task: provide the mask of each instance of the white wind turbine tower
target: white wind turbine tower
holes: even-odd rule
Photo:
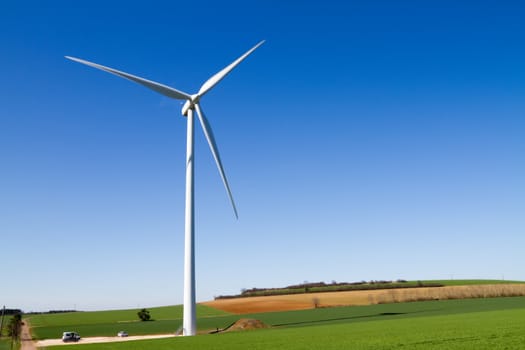
[[[223,167],[211,127],[199,104],[201,98],[207,93],[250,54],[264,43],[264,39],[230,64],[208,79],[201,87],[198,93],[192,95],[162,84],[139,77],[91,62],[68,56],[64,56],[69,59],[116,75],[133,81],[168,97],[186,101],[182,108],[181,114],[187,117],[187,146],[186,169],[186,191],[185,214],[185,244],[184,267],[183,335],[196,335],[196,312],[195,279],[194,234],[194,114],[195,110],[216,163],[233,208],[236,218],[237,211]]]

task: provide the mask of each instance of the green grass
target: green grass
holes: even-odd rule
[[[10,338],[5,337],[5,338],[0,339],[0,350],[10,350],[11,348],[11,342]]]
[[[293,337],[297,328],[297,337],[308,338],[309,334],[318,332],[318,328],[329,327],[322,332],[330,332],[341,327],[358,327],[344,332],[356,332],[368,323],[381,325],[383,321],[404,324],[405,321],[415,325],[427,324],[432,328],[430,319],[450,318],[449,323],[462,318],[470,319],[470,314],[477,314],[484,319],[482,327],[493,325],[492,321],[484,318],[492,313],[496,315],[517,312],[525,312],[525,297],[507,298],[469,299],[403,303],[347,307],[325,308],[284,312],[277,312],[246,315],[234,315],[201,305],[197,306],[198,328],[201,333],[218,328],[223,329],[240,318],[256,318],[273,327],[273,329],[247,333],[260,333],[261,335],[222,334],[214,336],[227,338],[231,336],[246,337],[261,337],[265,338],[264,334],[283,331],[292,333],[284,337]],[[154,321],[146,322],[138,321],[137,313],[138,309],[126,310],[39,315],[31,315],[30,319],[33,329],[33,335],[35,339],[59,338],[64,330],[78,331],[82,337],[99,336],[114,336],[119,330],[125,330],[131,335],[173,333],[182,325],[182,305],[157,308],[149,308]],[[152,348],[173,346],[174,342],[195,342],[200,345],[201,340],[190,340],[168,339],[127,344],[132,348],[143,343]],[[449,285],[455,285],[509,283],[509,281],[459,280],[455,281],[437,281]],[[434,334],[437,329],[426,330],[429,339],[437,339],[436,344],[450,338],[449,332]],[[470,336],[472,345],[488,341],[484,335]],[[102,345],[93,345],[101,349],[116,349],[122,346],[118,344]],[[271,348],[280,345],[272,340],[263,340],[259,342]],[[405,340],[415,349],[419,338],[409,337]],[[362,348],[372,347],[370,340],[362,339]],[[327,348],[320,342],[314,342],[319,348]],[[385,341],[389,348],[398,347]],[[229,344],[217,349],[231,348]],[[208,346],[203,339],[202,347]],[[299,338],[293,342],[300,344]],[[511,319],[509,325],[516,323]],[[341,347],[347,343],[339,343]],[[513,344],[512,339],[507,344]]]
[[[70,324],[90,324],[120,322],[131,322],[138,321],[137,312],[141,309],[130,309],[126,310],[113,310],[105,311],[79,312],[48,314],[28,315],[31,321],[31,325],[35,327]],[[171,306],[151,308],[147,308],[150,312],[152,319],[157,320],[169,320],[182,318],[183,310],[180,304],[175,306]],[[197,317],[208,317],[226,315],[229,313],[201,305],[197,305]]]
[[[283,349],[287,350],[304,349],[410,349],[474,349],[478,350],[489,349],[521,349],[525,343],[525,307],[523,298],[513,303],[505,301],[500,304],[505,309],[489,311],[472,312],[474,305],[465,306],[466,311],[447,314],[430,314],[431,309],[423,310],[424,315],[385,319],[379,318],[351,322],[333,323],[331,319],[324,322],[310,323],[301,327],[281,328],[254,331],[162,339],[131,342],[84,345],[77,345],[84,349],[120,350],[165,349],[227,349],[231,350],[252,349]],[[483,308],[497,307],[498,303],[480,306]],[[436,307],[436,303],[429,303]]]
[[[0,350],[10,350],[11,348],[11,339],[7,334],[7,326],[10,322],[11,316],[5,316],[3,326],[2,332],[0,335]],[[17,342],[13,348],[13,349],[17,349],[19,348],[19,344]]]
[[[20,343],[17,341],[16,340],[11,349],[11,339],[3,338],[5,339],[0,339],[0,350],[16,350],[20,349]]]
[[[511,297],[507,298],[470,299],[399,303],[349,307],[327,308],[256,314],[242,316],[258,319],[269,325],[276,327],[298,327],[327,324],[333,324],[363,322],[369,321],[411,318],[471,313],[487,311],[493,311],[519,309],[525,308],[525,297]]]
[[[282,312],[275,312],[246,315],[242,315],[243,318],[255,318],[275,328],[286,329],[381,321],[411,319],[415,320],[428,317],[445,316],[473,313],[520,309],[525,309],[525,297],[507,298],[470,299],[404,303],[349,307],[327,308]],[[122,314],[114,312],[84,313],[73,313],[66,316],[79,318],[75,319],[69,319],[67,324],[58,322],[60,318],[67,315],[43,315],[49,325],[35,327],[33,331],[35,337],[40,339],[57,338],[66,330],[78,331],[83,337],[104,335],[109,336],[115,335],[119,330],[126,330],[130,335],[172,333],[183,323],[179,313],[175,319],[165,319],[149,322],[115,322],[116,316]],[[213,330],[226,327],[242,316],[217,313],[212,309],[199,305],[198,325],[199,331]],[[56,323],[49,326],[50,321]]]
[[[131,335],[170,333],[174,332],[179,328],[182,323],[182,306],[174,306],[154,308],[148,308],[154,321],[140,322],[137,315],[138,309],[106,311],[90,312],[78,312],[54,314],[28,315],[32,328],[33,337],[37,339],[60,338],[63,332],[69,330],[79,332],[83,337],[90,336],[107,336],[114,335],[121,330],[125,330]],[[207,320],[219,319],[229,314],[203,305],[197,305],[197,317],[202,320],[203,324],[208,325]],[[224,327],[222,323],[216,327]]]

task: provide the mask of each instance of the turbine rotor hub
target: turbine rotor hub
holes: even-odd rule
[[[193,110],[196,103],[197,104],[198,103],[200,99],[200,95],[199,94],[195,94],[191,96],[191,100],[187,100],[184,104],[182,108],[181,114],[184,116],[187,116],[187,114],[190,109]]]

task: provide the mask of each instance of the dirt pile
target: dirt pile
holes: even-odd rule
[[[226,330],[229,331],[240,331],[258,329],[264,328],[268,328],[268,326],[261,321],[260,320],[252,319],[244,319],[244,318],[239,320],[232,325]]]

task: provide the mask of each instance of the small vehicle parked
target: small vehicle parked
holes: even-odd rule
[[[76,342],[80,340],[80,337],[78,333],[69,331],[67,332],[63,332],[62,341],[65,342],[72,342],[70,341]]]
[[[128,335],[128,333],[124,331],[119,331],[117,335],[119,337],[127,337]]]

